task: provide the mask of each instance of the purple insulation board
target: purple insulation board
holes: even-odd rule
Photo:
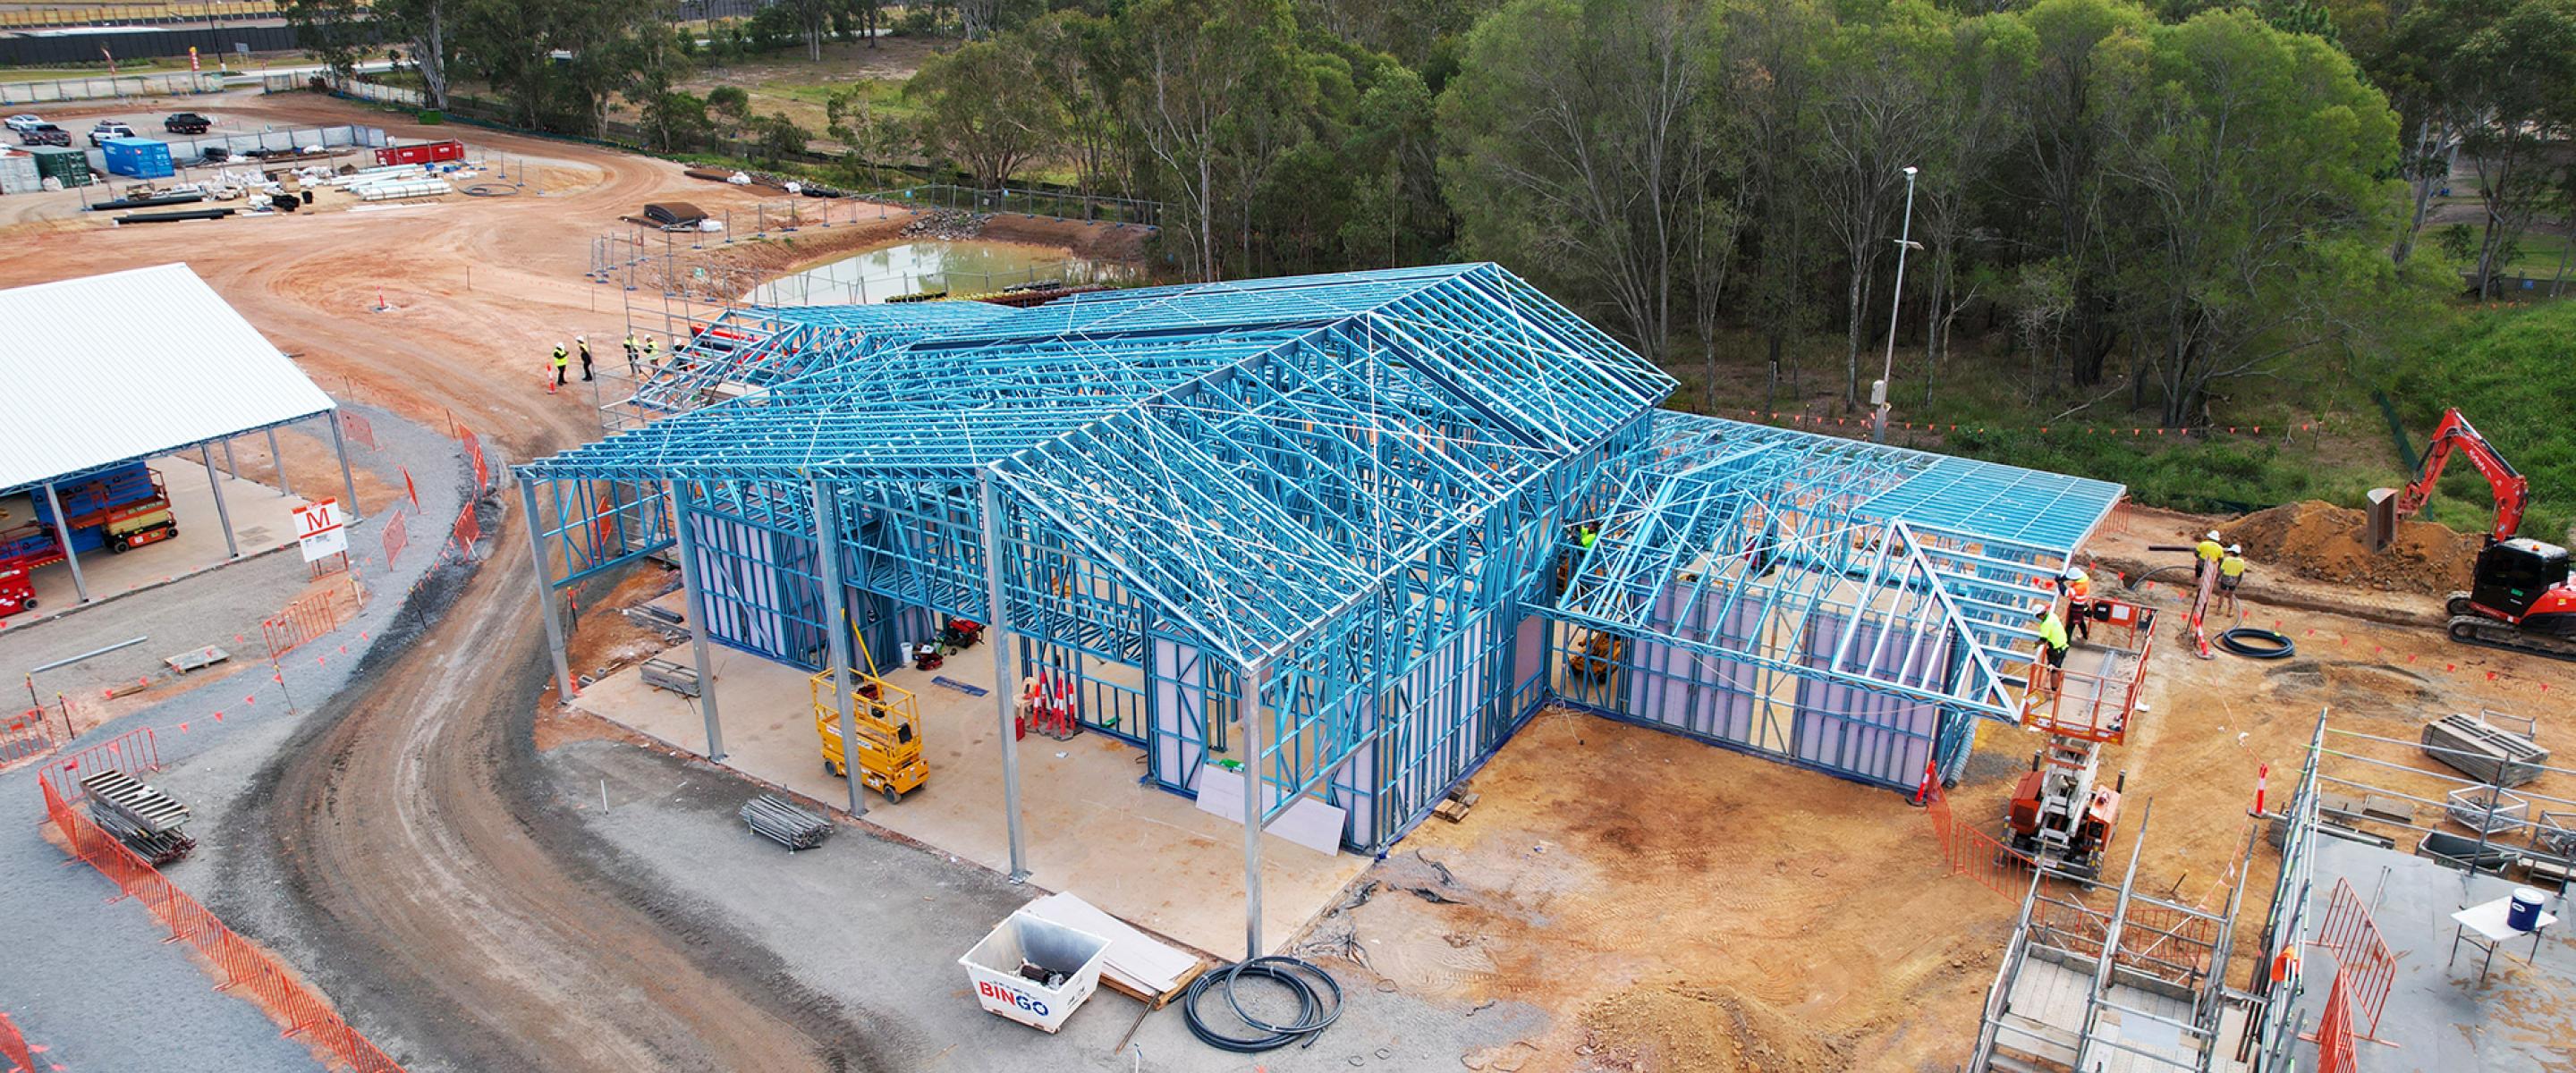
[[[1705,654],[1680,645],[1641,640],[1637,644],[1628,715],[1687,733],[1757,747],[1756,729],[1761,696],[1760,669],[1752,664]],[[1653,621],[1673,636],[1699,639],[1724,649],[1749,650],[1763,618],[1758,600],[1735,600],[1731,608],[1723,593],[1704,593],[1686,609],[1682,605],[1690,589],[1674,584],[1659,597]]]
[[[1809,679],[1798,684],[1797,759],[1874,782],[1900,786],[1919,784],[1932,751],[1940,715],[1936,705],[1861,687]],[[1821,612],[1810,618],[1800,662],[1820,670],[1838,666],[1844,670],[1935,692],[1946,688],[1950,636],[1939,624],[1909,626],[1892,631],[1876,616],[1864,616],[1844,645],[1845,617]]]

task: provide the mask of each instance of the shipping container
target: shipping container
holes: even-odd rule
[[[430,163],[463,160],[464,148],[459,141],[447,140],[438,142],[388,146],[374,150],[379,166]]]
[[[66,188],[90,185],[95,180],[87,154],[81,150],[63,147],[31,147],[27,151],[35,158],[40,179],[55,178]]]
[[[0,152],[0,195],[31,193],[41,191],[41,176],[34,156],[18,152]]]
[[[172,157],[167,145],[155,140],[143,138],[113,138],[102,145],[106,170],[113,174],[145,179],[171,177],[174,173]]]

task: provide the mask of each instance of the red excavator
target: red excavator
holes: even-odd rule
[[[2458,642],[2576,660],[2576,586],[2569,585],[2569,552],[2558,545],[2515,535],[2527,507],[2529,484],[2455,408],[2448,410],[2430,442],[2414,480],[2402,490],[2375,490],[2368,536],[2375,551],[2393,540],[2396,520],[2413,514],[2429,499],[2452,453],[2462,452],[2492,486],[2496,512],[2469,591],[2452,593],[2447,602],[2449,637]]]

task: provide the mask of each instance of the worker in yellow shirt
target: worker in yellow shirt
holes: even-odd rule
[[[569,363],[569,352],[566,346],[559,342],[552,350],[551,359],[555,374],[554,384],[559,386],[567,383],[566,379]]]
[[[623,344],[624,353],[629,365],[631,375],[642,376],[642,370],[639,360],[639,352],[637,340],[631,332],[624,337]]]
[[[2218,592],[2222,608],[2221,615],[2238,614],[2239,610],[2237,591],[2249,565],[2244,557],[2241,545],[2231,544],[2224,549],[2219,565]]]
[[[2221,543],[2221,534],[2215,530],[2210,530],[2195,546],[2195,582],[2198,583],[2210,569],[2217,565],[2224,553],[2224,547]]]
[[[2054,601],[2048,601],[2037,615],[2040,650],[2034,663],[2031,687],[2055,691],[2070,644],[2065,625],[2057,613]]]

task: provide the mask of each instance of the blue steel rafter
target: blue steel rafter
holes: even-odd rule
[[[999,491],[1000,581],[1014,630],[1039,650],[1075,650],[1140,670],[1155,725],[1115,731],[1147,743],[1157,783],[1185,792],[1224,729],[1211,691],[1263,669],[1261,778],[1281,791],[1273,812],[1310,793],[1349,809],[1352,845],[1382,847],[1506,738],[1554,679],[1544,664],[1553,622],[1967,712],[2002,711],[2031,586],[2062,562],[2107,509],[2114,486],[1656,410],[1674,380],[1497,266],[1468,265],[1105,292],[1020,310],[931,306],[749,310],[728,316],[655,382],[672,415],[520,469],[553,490],[559,516],[541,530],[565,544],[576,577],[633,554],[634,540],[571,548],[624,531],[591,490],[690,485],[690,517],[670,522],[664,496],[621,499],[648,537],[690,525],[733,606],[778,600],[777,648],[717,637],[792,662],[813,659],[810,480],[839,494],[841,577],[859,604],[986,618],[982,479]],[[1603,532],[1588,550],[1563,543],[1577,518]]]

